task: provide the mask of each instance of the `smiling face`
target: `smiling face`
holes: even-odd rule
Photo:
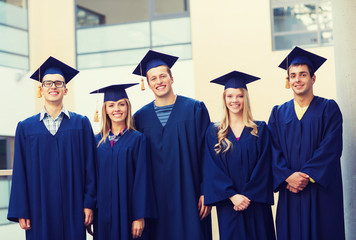
[[[156,98],[164,98],[169,97],[174,94],[172,89],[172,85],[174,81],[173,78],[168,71],[167,66],[157,66],[159,67],[151,68],[148,72],[147,70],[147,75],[148,85],[155,95]]]
[[[294,95],[303,97],[307,97],[313,95],[313,85],[315,82],[315,74],[311,77],[308,66],[304,64],[300,65],[294,65],[290,66],[289,71],[289,79],[290,85],[293,91]]]
[[[244,95],[242,89],[240,88],[234,89],[236,88],[227,88],[225,91],[225,104],[229,111],[230,115],[233,114],[243,115],[244,101]]]
[[[60,81],[64,82],[64,86],[60,88],[55,86],[55,84],[53,84],[49,87],[44,87],[42,84],[41,90],[41,94],[43,95],[46,102],[54,104],[61,104],[63,101],[63,96],[67,94],[68,90],[65,85],[65,80],[63,76],[59,74],[48,74],[43,77],[42,82],[45,81]]]
[[[127,104],[125,99],[121,99],[115,102],[113,101],[109,101],[105,102],[106,113],[109,117],[111,121],[112,124],[126,124],[126,118],[128,113],[128,109]]]

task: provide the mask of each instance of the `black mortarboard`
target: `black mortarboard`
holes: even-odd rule
[[[67,83],[76,76],[79,72],[79,71],[71,67],[55,58],[51,56],[32,74],[33,75],[29,78],[36,80],[40,82],[42,82],[42,78],[47,74],[59,74],[63,76],[65,80],[66,84]]]
[[[146,76],[148,70],[152,68],[164,65],[169,67],[170,68],[173,66],[178,59],[178,57],[166,54],[165,54],[151,50],[150,49],[132,73],[141,76]]]
[[[279,66],[281,68],[287,70],[291,64],[305,64],[309,66],[313,69],[315,73],[318,69],[327,59],[300,48],[299,47],[295,47],[282,62]]]
[[[247,89],[246,83],[247,84],[257,80],[261,78],[257,77],[244,73],[237,71],[233,71],[229,73],[215,79],[209,82],[214,83],[226,86],[225,87],[224,89],[231,88],[243,88]]]
[[[90,94],[103,93],[104,93],[104,102],[109,101],[117,101],[124,98],[128,98],[125,89],[133,86],[138,84],[139,83],[134,83],[132,84],[122,84],[112,85],[105,87],[99,89],[94,91],[90,92]]]

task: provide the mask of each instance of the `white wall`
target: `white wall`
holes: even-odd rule
[[[0,135],[14,136],[16,128],[18,122],[34,114],[35,108],[35,94],[34,87],[35,81],[29,78],[29,73],[19,70],[9,69],[11,68],[0,67],[0,73],[2,84],[0,92]]]
[[[191,9],[192,43],[194,66],[194,71],[196,75],[196,84],[200,87],[195,89],[197,98],[205,101],[213,121],[219,121],[221,117],[222,96],[223,88],[208,82],[213,79],[234,70],[240,71],[260,77],[262,79],[248,85],[254,119],[267,121],[271,110],[274,105],[283,103],[293,97],[291,90],[284,89],[285,83],[286,71],[277,67],[290,51],[272,51],[271,20],[269,1],[259,1],[257,6],[255,1],[229,0],[214,1],[210,0],[196,0],[190,1]],[[306,49],[329,59],[316,73],[317,79],[314,86],[315,94],[329,98],[336,98],[336,86],[335,81],[333,47],[306,48]],[[204,12],[200,7],[204,5]]]

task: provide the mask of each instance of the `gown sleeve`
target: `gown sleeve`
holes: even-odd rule
[[[206,135],[205,144],[205,160],[204,171],[205,177],[204,192],[205,194],[204,199],[205,205],[215,205],[219,202],[226,200],[237,193],[234,187],[232,179],[228,176],[226,166],[220,156],[221,155],[215,153],[214,147],[217,142],[217,130],[215,126],[211,124],[207,131]]]
[[[339,108],[337,104],[334,100],[329,100],[323,114],[323,123],[322,138],[320,143],[318,147],[314,152],[312,156],[302,167],[301,171],[307,174],[317,182],[326,188],[331,181],[333,181],[334,172],[339,169],[340,159],[342,151],[342,115]]]
[[[15,137],[15,141],[14,162],[13,171],[11,192],[9,205],[7,218],[8,220],[18,222],[18,218],[31,219],[31,215],[29,205],[28,189],[27,185],[26,168],[26,159],[25,148],[26,150],[25,138],[22,124],[19,122],[17,126]]]
[[[278,106],[275,106],[272,111],[271,115],[269,119],[268,126],[270,131],[270,135],[272,151],[272,161],[273,183],[273,191],[278,192],[280,188],[286,186],[285,178],[286,180],[294,171],[288,168],[286,160],[281,149],[280,137],[278,125],[279,124],[277,114],[278,116]]]
[[[252,201],[262,203],[273,204],[273,190],[271,162],[271,152],[270,139],[269,132],[267,126],[264,122],[259,122],[260,126],[258,127],[257,148],[258,154],[258,158],[256,163],[249,178],[249,180],[244,186],[241,192],[241,194],[247,197]]]
[[[133,220],[137,220],[141,218],[156,218],[156,209],[155,200],[154,196],[153,191],[152,170],[150,157],[147,154],[147,145],[145,136],[142,133],[136,146],[136,153],[134,158],[135,164],[135,174],[133,186]]]
[[[89,119],[86,117],[84,117],[83,122],[84,139],[83,144],[84,142],[85,158],[85,180],[84,203],[84,208],[89,208],[94,210],[96,205],[96,169],[95,165],[96,161],[96,143],[92,128]]]
[[[195,126],[197,142],[197,146],[199,159],[198,158],[200,169],[200,195],[204,195],[203,179],[204,171],[203,172],[204,164],[204,158],[205,150],[204,152],[205,144],[205,137],[206,131],[210,123],[210,119],[208,111],[204,103],[200,102],[195,112]]]

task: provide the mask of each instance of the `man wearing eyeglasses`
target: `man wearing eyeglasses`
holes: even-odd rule
[[[63,99],[68,91],[66,84],[77,75],[78,71],[50,56],[31,77],[40,82],[38,95],[44,97],[44,107],[40,113],[18,123],[16,131],[13,174],[10,200],[7,218],[11,221],[19,222],[21,228],[26,230],[26,239],[35,240],[86,240],[85,228],[91,224],[93,217],[93,211],[96,201],[95,166],[95,142],[92,129],[88,118],[69,111],[63,106]]]

